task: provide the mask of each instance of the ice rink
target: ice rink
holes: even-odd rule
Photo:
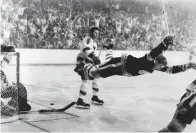
[[[196,71],[192,70],[188,70],[188,71],[174,75],[160,72],[156,72],[142,76],[134,77],[123,77],[115,76],[105,79],[100,79],[100,90],[99,97],[104,100],[105,104],[103,106],[99,106],[91,104],[90,110],[78,109],[74,107],[66,111],[68,113],[55,113],[41,114],[34,112],[30,112],[27,114],[20,115],[21,120],[5,124],[1,124],[1,132],[156,132],[167,125],[171,120],[176,108],[176,105],[183,94],[187,86],[195,79]],[[73,70],[75,66],[70,65],[66,66],[20,66],[20,81],[27,87],[29,103],[32,107],[32,111],[45,108],[47,107],[60,108],[65,106],[71,102],[77,100],[80,86],[80,78]],[[185,131],[190,132],[196,132],[196,122],[194,121],[191,125],[187,127]],[[90,101],[92,94],[91,84],[89,82],[88,94],[87,92],[86,101]],[[6,68],[5,72],[6,72],[8,76],[11,76],[14,70],[11,66]],[[54,103],[54,105],[50,105],[50,103]]]

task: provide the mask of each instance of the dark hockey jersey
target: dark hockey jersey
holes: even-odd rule
[[[154,68],[154,61],[149,61],[146,54],[145,56],[138,58],[131,55],[124,55],[121,57],[111,58],[108,62],[99,66],[99,70],[98,70],[101,77],[104,78],[115,75],[133,76],[137,76],[142,75],[147,73],[151,73],[155,71]],[[166,66],[157,70],[158,71],[164,72],[168,73],[173,74],[186,71],[188,69],[188,64],[183,64],[185,65],[168,66]]]
[[[125,54],[122,58],[122,64],[124,65],[122,70],[125,76],[126,75],[131,76],[135,76],[142,75],[146,73],[151,73],[153,72],[154,62],[155,61],[151,61],[147,60],[147,55],[144,56],[140,58],[135,57],[131,55],[126,56]]]
[[[104,78],[115,75],[128,76],[135,76],[142,75],[148,72],[153,73],[154,61],[148,61],[147,59],[147,55],[140,58],[137,58],[131,55],[123,55],[122,57],[118,57],[112,58],[107,62],[103,64],[100,65],[98,70],[101,77]]]
[[[126,70],[129,74],[131,76],[135,76],[142,75],[146,73],[151,73],[155,70],[153,70],[154,66],[154,61],[150,61],[146,59],[147,57],[147,55],[144,56],[140,58],[138,58],[134,57],[130,55],[127,57]],[[159,69],[156,70],[158,71],[164,72],[168,73],[173,74],[186,71],[186,70],[190,68],[188,68],[188,64],[184,64],[184,65],[166,66]]]

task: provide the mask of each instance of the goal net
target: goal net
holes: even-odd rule
[[[3,53],[2,51],[1,56],[1,70],[0,68],[1,74],[1,109],[1,124],[4,123],[12,122],[19,119],[19,117],[18,95],[19,77],[20,63],[19,65],[20,58],[20,54],[18,52],[6,53],[7,52]]]

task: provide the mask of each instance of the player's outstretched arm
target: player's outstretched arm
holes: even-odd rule
[[[166,66],[160,69],[158,69],[158,71],[165,72],[170,74],[174,74],[187,71],[188,70],[192,68],[192,69],[196,70],[196,64],[192,62],[186,64],[173,66],[169,67],[171,66]]]

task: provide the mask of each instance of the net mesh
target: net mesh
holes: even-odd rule
[[[19,53],[15,52],[16,53],[1,53],[1,91],[1,124],[4,123],[11,122],[16,120],[19,118],[18,113],[18,94],[19,76]]]

